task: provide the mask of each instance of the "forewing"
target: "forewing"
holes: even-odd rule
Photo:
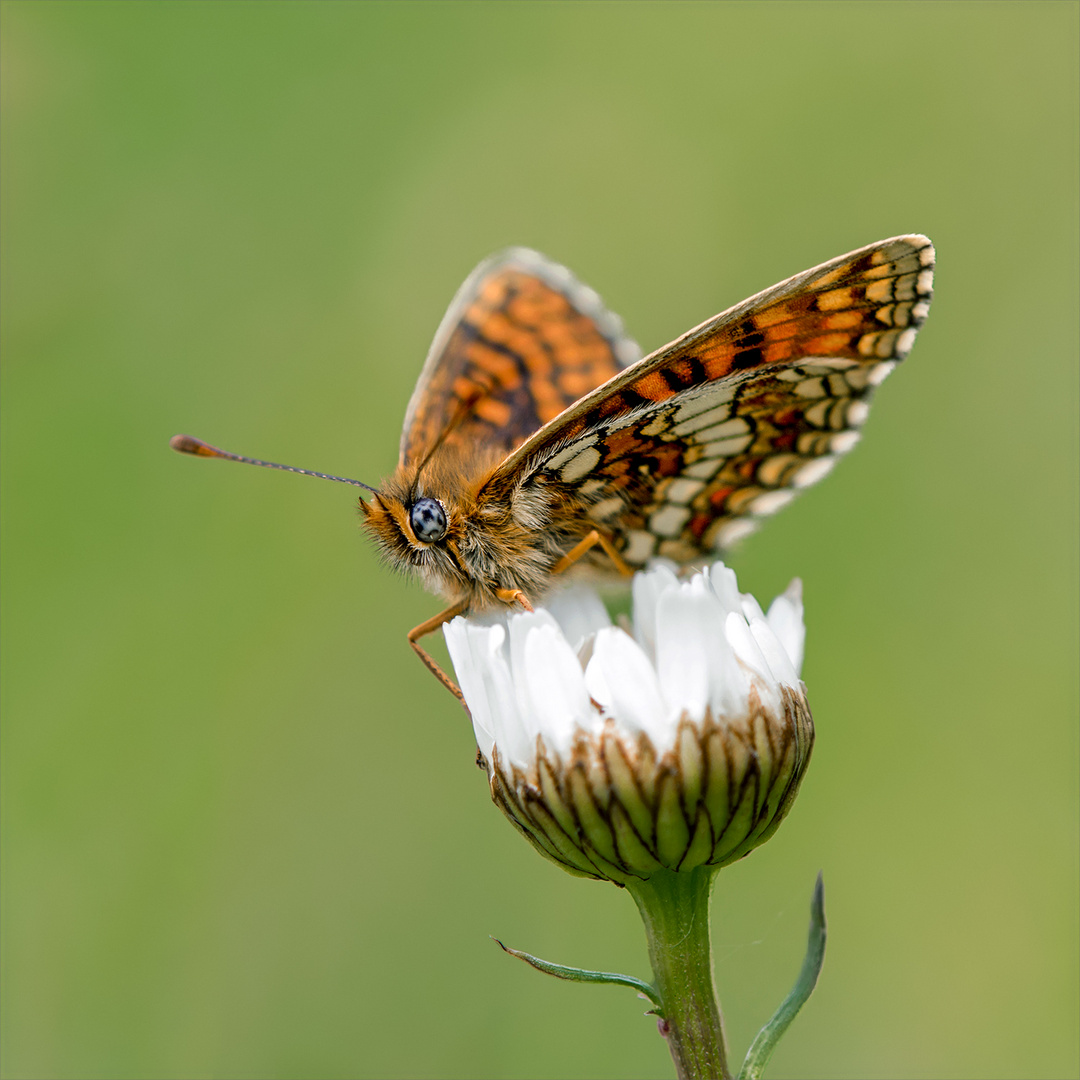
[[[627,562],[639,567],[658,554],[684,563],[716,552],[753,530],[757,521],[786,505],[799,490],[821,479],[858,440],[873,390],[908,352],[930,305],[934,252],[926,237],[911,235],[882,241],[800,274],[724,312],[612,378],[531,437],[496,470],[483,492],[496,500],[520,485],[547,487],[557,520],[576,515],[612,535]]]
[[[584,395],[604,383],[641,355],[636,343],[623,335],[621,321],[606,309],[595,292],[577,281],[567,269],[528,249],[514,247],[481,263],[460,288],[440,326],[407,409],[401,444],[402,463],[423,461],[436,446],[480,446],[506,454]]]

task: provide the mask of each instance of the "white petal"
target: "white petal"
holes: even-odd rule
[[[531,703],[531,709],[538,722],[538,734],[543,735],[546,745],[562,755],[570,749],[575,731],[579,726],[589,729],[595,715],[586,689],[584,675],[576,656],[558,627],[537,624],[526,633],[524,647],[524,680]]]
[[[741,594],[741,609],[748,623],[752,623],[754,618],[765,619],[765,615],[755,597],[751,594]]]
[[[550,596],[545,603],[545,607],[556,619],[572,649],[577,652],[585,639],[597,630],[611,625],[611,620],[606,608],[599,596],[591,589],[579,584],[575,584]]]
[[[781,706],[777,682],[766,657],[755,638],[752,629],[740,611],[728,614],[725,624],[725,631],[747,678],[747,698],[741,700],[735,705],[733,715],[748,708],[748,692],[751,684],[757,689],[759,700],[766,709],[776,711]]]
[[[726,612],[742,611],[742,597],[739,592],[735,573],[722,562],[718,561],[711,566],[707,572],[714,592]]]
[[[801,675],[804,652],[805,630],[801,579],[795,578],[784,593],[775,598],[768,611],[767,620],[770,627],[784,648],[797,675]]]
[[[757,642],[741,610],[727,614],[724,626],[727,639],[739,660],[754,672],[759,679],[770,683],[774,681],[768,662]]]
[[[616,627],[597,632],[592,657],[585,673],[586,684],[592,697],[616,718],[620,730],[633,733],[645,731],[661,754],[674,743],[674,725],[668,722],[655,670],[642,649],[628,634]]]
[[[490,762],[493,744],[499,744],[501,752],[524,764],[528,751],[528,743],[520,720],[505,646],[506,628],[500,624],[486,626],[458,617],[444,627],[444,635],[458,681],[470,710],[478,746]]]
[[[535,736],[540,732],[539,720],[533,711],[531,698],[526,677],[527,666],[525,656],[525,644],[530,631],[536,627],[547,626],[560,633],[557,622],[547,611],[541,608],[533,612],[513,613],[509,618],[509,646],[510,668],[516,693],[517,708],[530,745],[535,744]]]
[[[678,587],[678,581],[672,565],[660,560],[655,560],[647,571],[636,574],[632,582],[634,637],[652,660],[656,660],[656,626],[657,604],[662,593],[669,589]]]
[[[799,677],[785,649],[765,619],[757,616],[749,620],[750,631],[765,657],[775,681],[788,686],[795,690],[799,690]]]
[[[691,583],[666,591],[660,598],[657,613],[657,667],[662,695],[671,715],[677,717],[684,709],[693,720],[702,720],[707,704],[720,714],[736,713],[746,703],[747,682],[724,632],[724,612],[714,593]]]

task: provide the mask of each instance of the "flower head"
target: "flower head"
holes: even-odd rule
[[[774,832],[792,802],[811,753],[814,728],[800,677],[804,635],[800,586],[797,580],[764,613],[752,596],[739,593],[734,572],[719,562],[683,581],[663,563],[635,576],[633,625],[614,626],[597,595],[579,586],[560,593],[535,612],[454,619],[445,629],[446,641],[467,703],[494,801],[541,852],[574,873],[622,882],[648,877],[658,869],[687,870],[707,864],[719,867],[742,857]]]

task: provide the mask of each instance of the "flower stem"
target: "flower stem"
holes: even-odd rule
[[[690,872],[657,871],[646,880],[632,880],[626,886],[636,902],[645,926],[655,986],[662,1000],[661,1032],[666,1035],[679,1080],[730,1080],[722,1022],[714,984],[710,934],[709,906],[716,867],[702,866]]]

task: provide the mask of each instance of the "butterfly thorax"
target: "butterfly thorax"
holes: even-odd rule
[[[559,515],[554,494],[541,485],[520,485],[494,493],[485,485],[499,454],[487,455],[481,450],[448,444],[420,467],[403,462],[368,502],[360,501],[365,523],[387,563],[393,568],[416,576],[427,589],[453,603],[464,601],[472,612],[503,606],[499,593],[520,590],[531,600],[539,600],[551,586],[551,568],[574,542],[571,534],[552,525]]]

